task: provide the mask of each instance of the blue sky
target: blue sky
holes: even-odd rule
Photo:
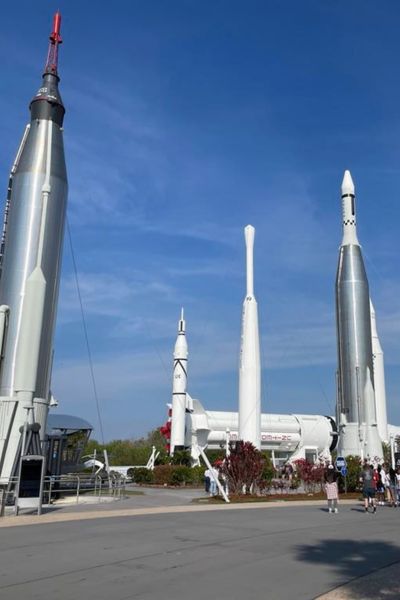
[[[8,3],[1,9],[0,32],[1,79],[0,84],[0,174],[5,196],[8,171],[28,116],[27,105],[40,82],[52,13],[59,7],[63,15],[63,43],[60,53],[61,92],[66,106],[65,139],[70,190],[68,211],[87,320],[106,438],[136,437],[163,423],[171,391],[173,349],[180,306],[185,306],[190,356],[189,392],[209,409],[234,410],[237,406],[237,376],[241,311],[245,284],[243,227],[250,222],[256,227],[255,260],[255,290],[259,306],[263,364],[263,411],[268,412],[306,412],[334,413],[336,357],[334,283],[341,232],[340,185],[344,169],[350,168],[357,188],[358,227],[385,356],[389,418],[400,425],[400,320],[399,233],[400,211],[400,87],[398,73],[400,5],[394,0],[382,3],[366,0],[209,1],[87,2],[72,0]],[[55,345],[53,390],[60,402],[59,411],[80,415],[98,426],[70,252],[66,242]]]

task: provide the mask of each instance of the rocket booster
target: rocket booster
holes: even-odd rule
[[[371,458],[382,457],[382,447],[378,432],[375,407],[374,377],[372,355],[371,318],[370,310],[369,287],[360,246],[358,241],[356,227],[355,192],[354,185],[349,171],[345,171],[342,187],[343,233],[342,244],[340,248],[336,284],[336,306],[338,361],[338,402],[339,438],[338,453],[345,456],[352,454]]]
[[[253,255],[255,228],[249,224],[244,230],[246,247],[246,296],[243,303],[242,320],[242,327],[239,370],[239,439],[250,442],[259,450],[261,443],[261,385],[260,352],[257,303],[254,294],[254,278]]]
[[[384,354],[380,342],[377,331],[375,310],[371,301],[370,300],[371,322],[372,344],[373,360],[376,407],[376,413],[378,430],[381,440],[388,443],[387,417],[386,398],[384,364]]]
[[[187,382],[188,348],[185,329],[184,311],[182,307],[181,316],[178,325],[178,333],[174,351],[173,387],[172,398],[172,416],[171,425],[170,454],[173,455],[175,450],[183,449],[185,444],[185,430]]]
[[[58,296],[67,195],[67,180],[63,142],[63,122],[65,110],[58,88],[58,46],[62,42],[60,33],[61,15],[56,13],[50,40],[49,50],[41,85],[30,103],[31,122],[27,127],[11,172],[2,243],[0,293],[0,310],[6,306],[7,318],[4,328],[0,325],[2,352],[0,367],[0,477],[10,477],[20,436],[20,428],[26,420],[28,411],[32,421],[40,424],[41,439],[44,439],[50,394],[50,384],[54,329]]]

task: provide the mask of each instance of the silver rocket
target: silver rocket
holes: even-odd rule
[[[61,264],[67,194],[67,180],[63,142],[63,121],[65,110],[58,88],[58,47],[62,40],[60,35],[61,15],[56,13],[50,38],[49,50],[41,85],[30,103],[30,122],[27,126],[11,172],[6,208],[2,245],[0,289],[0,341],[2,349],[0,367],[0,477],[7,478],[11,475],[20,437],[20,429],[26,421],[40,425],[40,436],[44,438],[50,398],[50,384],[53,349],[53,342]]]
[[[187,392],[187,376],[188,354],[188,348],[186,336],[184,314],[183,307],[178,325],[178,333],[174,351],[173,385],[172,400],[171,434],[170,443],[170,454],[173,455],[175,450],[182,450],[185,446],[185,426],[186,414]]]
[[[374,374],[373,369],[371,323],[369,288],[360,245],[358,241],[356,227],[355,191],[353,182],[349,171],[345,171],[342,186],[343,236],[340,249],[336,282],[336,307],[338,362],[338,404],[337,409],[339,429],[338,455],[355,455],[371,459],[382,457],[382,446],[378,431],[375,406]]]
[[[255,229],[249,224],[244,230],[246,247],[246,295],[243,303],[239,374],[239,439],[250,442],[257,448],[261,448],[261,381],[260,352],[257,302],[254,295],[254,279],[253,256]]]

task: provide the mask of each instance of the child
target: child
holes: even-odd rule
[[[333,466],[334,465],[329,465],[325,473],[325,490],[327,496],[328,508],[329,513],[338,513],[338,507],[337,509],[338,498],[337,474]]]

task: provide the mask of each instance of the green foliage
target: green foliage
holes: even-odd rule
[[[154,482],[154,476],[153,471],[150,470],[145,468],[136,468],[138,469],[133,469],[129,470],[129,475],[132,476],[134,482],[140,484],[150,484]]]
[[[225,452],[221,450],[206,450],[206,454],[208,459],[211,464],[212,465],[223,461],[225,457]]]
[[[362,470],[362,462],[360,457],[351,455],[346,457],[347,469],[346,483],[347,485],[347,491],[354,492],[360,489],[360,478]],[[345,481],[344,477],[340,477],[338,481],[340,491],[344,491],[345,487]]]
[[[203,466],[196,466],[191,468],[192,476],[192,483],[196,485],[203,485],[204,483],[204,477],[205,467]]]
[[[269,490],[271,486],[271,482],[275,475],[275,470],[270,456],[265,453],[262,453],[263,457],[263,464],[261,476],[259,486],[261,490]]]
[[[84,449],[83,454],[86,455],[93,455],[95,450],[96,450],[97,455],[101,458],[102,456],[103,448],[100,443],[96,440],[92,440],[90,439],[87,443]]]
[[[154,429],[145,437],[134,440],[113,440],[102,446],[97,440],[90,440],[87,444],[84,450],[84,455],[92,455],[96,449],[98,457],[101,461],[103,456],[103,449],[106,449],[109,457],[110,466],[146,465],[152,451],[153,445],[161,453],[157,460],[157,464],[166,463],[169,459],[165,449],[165,441],[158,429]]]
[[[193,481],[192,469],[190,467],[182,465],[175,465],[171,473],[170,479],[168,483],[171,485],[184,485],[188,483],[192,483]]]
[[[175,451],[173,456],[171,457],[170,462],[171,464],[176,465],[183,465],[189,467],[191,466],[191,456],[189,451],[185,450],[178,450],[180,451]]]
[[[170,458],[170,457],[166,450],[164,449],[157,451],[160,453],[159,454],[155,462],[156,466],[157,465],[169,464]]]

